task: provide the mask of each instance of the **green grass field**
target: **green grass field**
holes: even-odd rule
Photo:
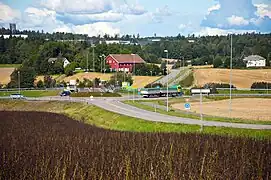
[[[200,120],[200,115],[198,114],[191,114],[174,110],[175,109],[170,109],[170,111],[168,112],[164,110],[157,108],[156,109],[150,106],[140,103],[140,101],[134,101],[136,102],[129,101],[125,101],[124,103],[146,110],[150,111],[155,112],[155,110],[159,113],[178,117],[189,118],[193,119]],[[266,124],[271,125],[271,122],[269,121],[258,121],[248,120],[233,118],[229,119],[231,118],[216,117],[208,116],[203,116],[205,121],[211,121],[226,122],[237,123],[256,124]],[[157,101],[156,102],[157,104]]]
[[[200,133],[200,126],[194,125],[189,125],[175,124],[165,123],[151,122],[118,114],[107,111],[102,109],[95,106],[91,106],[81,103],[55,102],[36,102],[18,101],[0,100],[0,110],[13,110],[36,111],[40,111],[60,113],[80,121],[93,125],[107,129],[123,131],[146,132],[165,132],[188,133]],[[246,137],[260,139],[271,139],[271,130],[259,130],[237,129],[232,128],[212,127],[205,127],[202,133],[207,134],[213,134],[227,136],[231,136]]]
[[[22,64],[0,64],[0,68],[19,68],[21,65]]]
[[[47,90],[48,91],[44,90],[28,90],[26,91],[21,91],[21,94],[25,96],[26,97],[37,97],[52,96],[58,96],[61,91],[57,90],[49,90],[51,91]],[[18,91],[6,91],[8,92],[1,91],[0,94],[0,96],[10,96],[12,94],[20,92]]]

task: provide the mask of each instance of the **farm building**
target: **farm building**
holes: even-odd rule
[[[135,64],[142,64],[146,62],[138,55],[136,54],[111,54],[106,57],[106,63],[110,65],[110,69],[115,71],[119,71],[132,72],[133,66]]]
[[[242,60],[246,63],[246,67],[265,67],[266,65],[266,59],[258,55],[252,55],[247,57],[246,57]]]

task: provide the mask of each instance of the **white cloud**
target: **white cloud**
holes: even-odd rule
[[[256,15],[262,18],[266,16],[269,16],[267,17],[271,18],[271,6],[266,4],[256,4],[254,5],[257,9]]]
[[[15,20],[15,21],[21,17],[20,11],[10,8],[9,6],[4,4],[1,1],[0,3],[0,22],[5,23],[11,22]]]
[[[173,15],[172,14],[172,13],[167,5],[161,8],[156,8],[155,12],[151,13],[150,12],[150,16],[153,22],[160,23],[162,23],[164,18],[164,17],[169,16]]]
[[[208,9],[208,13],[206,14],[210,14],[212,11],[216,10],[219,10],[221,7],[221,5],[219,4],[217,4],[209,8]]]
[[[73,27],[73,31],[82,34],[88,34],[89,36],[102,35],[107,34],[111,35],[120,34],[120,30],[117,28],[113,28],[109,23],[101,22],[97,22],[99,23],[89,24],[81,25]]]
[[[112,36],[116,34],[120,34],[120,30],[117,28],[113,28],[111,25],[111,24],[104,22],[97,22],[99,23],[88,24],[75,26],[73,25],[63,25],[58,27],[53,30],[53,32],[70,32],[80,34],[87,34],[90,36],[95,36],[99,35],[103,36],[104,34],[108,34]]]
[[[233,15],[232,16],[227,18],[227,22],[228,21],[230,25],[235,25],[239,26],[248,25],[249,23],[250,22],[242,17],[237,16]]]
[[[112,2],[109,0],[42,0],[41,3],[41,5],[49,9],[53,10],[57,12],[66,13],[77,13],[81,14],[88,13],[99,13],[108,11],[112,9]]]
[[[193,33],[194,34],[197,36],[208,36],[223,35],[227,35],[232,33],[235,34],[242,34],[248,32],[250,33],[255,32],[257,31],[253,30],[243,30],[229,29],[225,30],[225,29],[214,28],[206,27],[205,27],[200,30],[200,31]]]
[[[177,27],[181,30],[184,30],[187,26],[185,24],[181,24]]]

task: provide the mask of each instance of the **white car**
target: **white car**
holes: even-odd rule
[[[11,94],[10,97],[12,99],[25,99],[25,97],[21,94],[17,93],[15,94]]]

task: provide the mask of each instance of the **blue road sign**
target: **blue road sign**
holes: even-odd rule
[[[191,109],[191,105],[189,103],[185,103],[184,107],[185,107],[186,110],[190,110]]]

